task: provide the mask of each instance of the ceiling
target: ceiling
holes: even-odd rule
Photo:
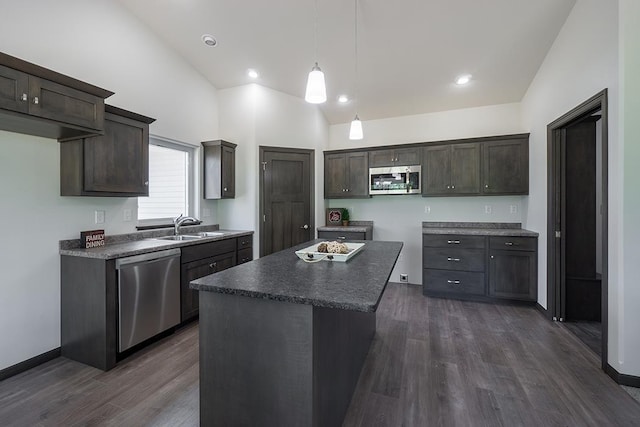
[[[328,101],[320,107],[330,124],[350,122],[357,111],[362,120],[368,120],[520,101],[570,12],[576,0],[373,0],[358,0],[358,70],[357,87],[355,73],[354,0],[317,0],[317,55],[314,48],[314,0],[153,0],[118,0],[130,11],[220,90],[253,82],[298,97],[304,97],[307,75],[316,60],[325,73]],[[454,82],[456,76],[467,73],[474,77],[467,86],[457,86]],[[204,33],[212,34],[219,43],[213,48],[205,46],[201,39]],[[250,67],[261,73],[255,81],[246,74]],[[352,100],[344,104],[338,103],[337,96],[347,94]]]

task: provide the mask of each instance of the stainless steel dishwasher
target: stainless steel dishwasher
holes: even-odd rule
[[[118,272],[118,299],[119,305],[118,314],[118,351],[121,352],[176,325],[180,322],[180,249],[171,249],[162,251],[122,258],[116,260],[116,268]]]

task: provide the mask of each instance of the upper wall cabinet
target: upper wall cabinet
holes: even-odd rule
[[[379,150],[375,150],[369,151],[369,167],[381,167],[404,166],[420,165],[420,147],[411,147],[409,148],[403,148]]]
[[[461,144],[453,144],[430,146],[424,148],[423,167],[423,195],[427,196],[464,195],[477,195],[480,191],[480,145],[476,143],[465,143]]]
[[[235,198],[235,150],[237,145],[233,143],[221,140],[201,142],[203,146],[204,170],[204,199],[216,199]]]
[[[149,125],[154,119],[107,105],[105,109],[105,135],[92,136],[60,142],[61,196],[115,196],[128,197],[148,195],[148,165]]]
[[[0,52],[0,128],[9,131],[63,140],[91,134],[101,134],[104,130],[104,99],[114,93],[5,54]]]
[[[515,138],[506,140],[494,141],[487,141],[482,145],[483,157],[483,181],[482,190],[483,194],[490,195],[528,194],[529,188],[529,161],[528,138]]]
[[[368,167],[369,153],[365,151],[357,152],[335,153],[325,153],[324,160],[324,190],[326,199],[337,198],[362,198],[369,197],[368,184]]]

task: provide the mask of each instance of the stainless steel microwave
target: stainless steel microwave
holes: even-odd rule
[[[387,167],[369,168],[369,195],[396,194],[421,194],[421,165],[414,166],[403,166]]]

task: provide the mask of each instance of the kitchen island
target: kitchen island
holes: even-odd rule
[[[323,241],[315,240],[191,282],[191,287],[200,291],[200,425],[337,426],[341,425],[375,331],[377,306],[402,248],[402,242],[366,241],[363,249],[347,262],[323,261],[308,264],[297,257],[294,251]]]

